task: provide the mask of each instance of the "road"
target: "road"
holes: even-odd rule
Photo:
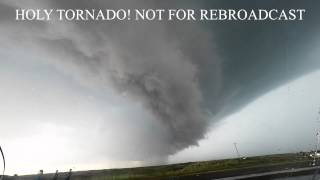
[[[269,178],[273,176],[277,176],[283,174],[281,175],[292,174],[297,174],[307,172],[312,172],[312,171],[316,172],[316,170],[320,168],[320,166],[316,166],[314,167],[309,167],[301,168],[293,169],[295,168],[284,170],[276,171],[261,173],[252,174],[248,175],[244,175],[231,177],[225,178],[211,179],[214,180],[227,180],[244,179],[262,179],[267,177]]]

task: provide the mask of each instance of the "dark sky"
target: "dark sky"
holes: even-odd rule
[[[236,92],[235,97],[231,99],[230,106],[230,111],[236,111],[245,104],[250,102],[259,96],[282,84],[312,71],[316,70],[320,67],[320,63],[317,57],[309,58],[310,53],[317,49],[318,44],[313,40],[319,34],[320,26],[318,22],[320,14],[320,5],[318,1],[261,1],[257,2],[247,1],[211,1],[204,4],[206,8],[241,9],[278,9],[303,8],[307,10],[306,16],[304,21],[284,22],[227,22],[207,23],[208,28],[214,32],[218,51],[223,60],[222,66],[223,68],[223,87],[222,96],[227,97]],[[205,88],[206,96],[210,97],[211,88],[207,86],[211,84],[206,82],[210,80],[210,76],[204,75],[204,80],[202,84]],[[210,66],[207,66],[207,72],[210,73]]]

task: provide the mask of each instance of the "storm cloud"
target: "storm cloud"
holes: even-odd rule
[[[1,39],[11,45],[29,50],[37,51],[42,60],[65,74],[69,75],[82,86],[98,94],[110,93],[105,90],[111,87],[117,95],[134,102],[140,102],[144,108],[160,125],[152,128],[164,128],[161,132],[147,134],[147,142],[155,142],[141,146],[141,154],[135,155],[138,159],[145,155],[144,149],[149,149],[149,158],[164,158],[192,145],[197,145],[198,141],[204,137],[210,124],[240,109],[260,95],[272,89],[305,73],[318,69],[319,61],[314,57],[304,58],[311,52],[320,47],[317,43],[313,46],[302,46],[303,42],[313,42],[314,34],[318,35],[319,25],[314,23],[317,12],[309,10],[312,15],[307,16],[305,22],[282,23],[227,23],[169,22],[29,22],[16,22],[9,20],[12,16],[1,16],[2,34]],[[141,8],[164,8],[187,7],[198,8],[202,7],[247,8],[253,8],[258,7],[247,3],[226,3],[221,1],[209,2],[203,1],[197,4],[193,2],[187,2],[164,3],[148,1],[95,1],[77,0],[65,1],[32,1],[26,4],[19,1],[4,1],[0,7],[8,11],[2,14],[12,14],[15,8],[23,7],[42,8]],[[286,5],[270,1],[260,6],[267,7],[281,7]],[[310,8],[310,4],[302,5],[295,3],[289,3],[293,6]],[[142,129],[145,124],[138,124]]]

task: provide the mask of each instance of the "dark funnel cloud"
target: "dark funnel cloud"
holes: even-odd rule
[[[309,14],[303,22],[177,22],[145,22],[141,21],[119,22],[61,22],[35,23],[32,30],[25,28],[34,22],[11,23],[6,25],[13,28],[20,28],[19,33],[12,35],[17,39],[22,38],[31,48],[35,48],[46,52],[48,57],[47,61],[65,73],[71,75],[85,87],[90,88],[102,93],[104,88],[111,87],[121,95],[133,101],[140,102],[158,121],[162,123],[166,133],[155,137],[151,133],[149,138],[160,144],[151,156],[158,157],[165,157],[190,146],[196,145],[199,140],[203,138],[212,119],[216,121],[240,109],[257,97],[286,82],[319,68],[319,61],[312,57],[306,57],[320,44],[306,45],[306,42],[313,42],[314,37],[319,36],[319,26],[315,17],[319,17],[319,6],[313,6],[312,1],[307,1],[303,4],[290,1],[270,1],[257,4],[246,1],[210,1],[192,2],[178,1],[174,2],[132,1],[117,1],[57,0],[55,1],[33,1],[32,7],[75,9],[80,8],[114,9],[121,8],[194,8],[247,8],[306,8]],[[21,7],[22,5],[8,1],[5,6]],[[151,148],[147,144],[140,149]],[[10,34],[9,29],[5,32]]]

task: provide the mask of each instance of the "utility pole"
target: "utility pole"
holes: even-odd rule
[[[316,160],[318,153],[318,149],[320,141],[320,132],[318,131],[317,130],[316,136],[317,140],[316,145],[316,149],[315,150],[313,164],[311,165],[315,166],[316,164]],[[319,110],[318,115],[319,113],[318,117],[318,121],[319,120],[320,114],[320,107]]]
[[[56,170],[56,172],[52,179],[53,180],[57,180],[58,178],[58,170]]]
[[[240,160],[241,157],[237,147],[237,143],[236,142],[232,144],[234,144],[235,151],[236,149],[237,156]]]
[[[72,169],[70,169],[68,174],[66,178],[64,179],[66,180],[70,180],[72,175]]]

